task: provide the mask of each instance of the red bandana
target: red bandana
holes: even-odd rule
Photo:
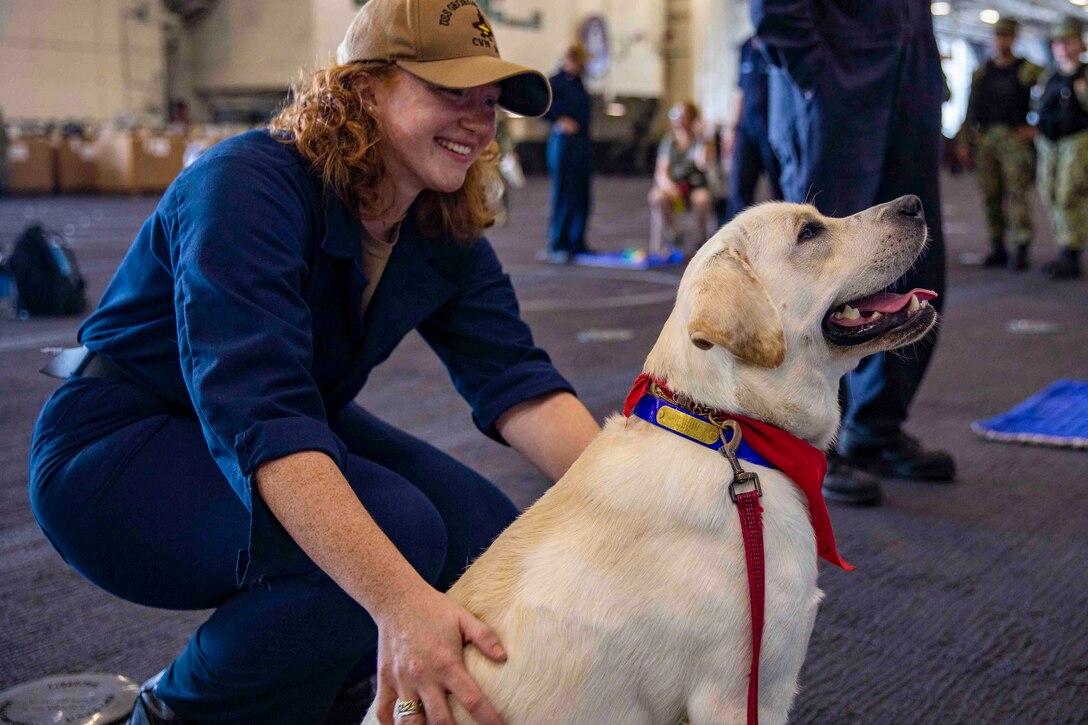
[[[779,469],[801,489],[807,499],[811,521],[815,534],[819,556],[831,563],[849,571],[855,568],[840,557],[836,548],[831,522],[822,494],[822,485],[827,469],[827,461],[824,453],[802,440],[772,425],[737,415],[721,413],[722,417],[738,421],[742,425],[744,439],[754,450]],[[648,393],[650,384],[654,383],[671,398],[672,394],[664,383],[643,373],[636,380],[625,402],[624,415],[629,417],[632,410],[642,396]]]

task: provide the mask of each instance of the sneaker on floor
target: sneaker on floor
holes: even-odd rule
[[[870,473],[850,466],[837,454],[833,452],[828,455],[828,471],[824,481],[822,490],[824,498],[831,502],[859,506],[875,506],[881,503],[882,495],[879,479]]]
[[[552,264],[561,265],[570,264],[572,255],[568,252],[560,250],[539,250],[534,257],[539,261],[546,262]]]
[[[942,451],[926,451],[916,439],[901,432],[895,441],[881,446],[871,447],[854,447],[847,449],[840,449],[840,453],[847,464],[882,477],[938,482],[949,482],[955,479],[955,464],[949,453]]]

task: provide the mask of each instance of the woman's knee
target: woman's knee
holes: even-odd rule
[[[345,473],[349,483],[370,515],[381,530],[423,578],[432,583],[436,581],[445,563],[448,545],[448,533],[441,515],[428,498],[407,480],[396,473],[356,456],[349,456],[345,466]]]

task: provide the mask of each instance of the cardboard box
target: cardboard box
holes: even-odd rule
[[[97,185],[99,190],[108,193],[127,193],[160,192],[165,190],[181,170],[186,143],[184,137],[178,135],[123,131],[111,131],[102,133],[95,145],[97,153]]]
[[[43,137],[26,136],[11,139],[8,146],[7,153],[10,176],[10,188],[13,193],[53,193],[56,175],[54,150],[49,140]]]
[[[131,132],[108,131],[102,133],[94,144],[97,161],[96,186],[99,191],[110,193],[133,193],[137,192],[136,153],[136,140]]]
[[[163,192],[183,169],[183,160],[187,141],[183,136],[172,134],[147,134],[140,139],[138,158],[140,165],[138,181],[139,190],[147,192]]]
[[[97,149],[94,143],[77,137],[60,138],[56,145],[57,171],[57,189],[62,193],[87,192],[97,189]]]

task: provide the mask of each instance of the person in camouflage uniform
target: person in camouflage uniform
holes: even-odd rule
[[[1047,73],[1040,82],[1042,90],[1038,98],[1038,175],[1041,195],[1050,209],[1059,256],[1043,267],[1043,273],[1051,279],[1073,279],[1081,276],[1080,253],[1088,232],[1088,66],[1079,60],[1085,51],[1083,22],[1069,18],[1055,27],[1051,39],[1051,49],[1058,67]]]
[[[1028,267],[1028,250],[1032,235],[1031,206],[1035,167],[1034,130],[1028,125],[1031,91],[1044,69],[1013,54],[1012,49],[1019,27],[1014,19],[1002,19],[995,24],[993,39],[994,57],[978,68],[973,77],[966,116],[959,135],[959,155],[964,166],[970,166],[971,148],[975,148],[975,166],[984,201],[992,251],[983,260],[983,267],[1007,266],[1016,272]],[[1006,231],[1016,249],[1011,259],[1005,246]]]

